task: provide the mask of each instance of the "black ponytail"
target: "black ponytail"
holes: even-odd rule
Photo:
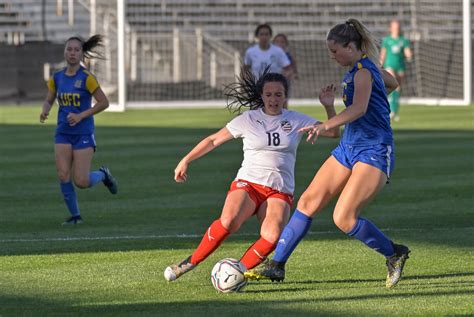
[[[82,46],[82,49],[84,58],[91,59],[105,59],[103,55],[103,54],[96,50],[94,49],[98,47],[103,47],[103,36],[99,34],[97,34],[90,37],[90,38],[85,41],[81,38],[77,36],[70,37],[66,42],[66,43],[70,41],[71,40],[76,40],[80,42]]]
[[[265,69],[257,81],[250,68],[243,68],[240,77],[239,76],[236,82],[226,85],[224,89],[224,94],[227,98],[227,108],[232,112],[237,113],[241,113],[243,108],[248,108],[252,110],[264,107],[262,96],[264,85],[268,82],[278,82],[282,83],[285,92],[285,96],[287,96],[288,90],[288,80],[280,73],[269,73],[270,65],[265,68]]]

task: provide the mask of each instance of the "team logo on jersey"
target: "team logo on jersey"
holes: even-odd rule
[[[82,84],[82,80],[76,80],[74,84],[74,87],[77,88],[81,88]]]
[[[292,127],[289,121],[285,120],[284,120],[280,122],[281,128],[287,133],[289,133],[292,129]]]
[[[248,183],[239,181],[239,183],[238,181],[236,185],[238,189],[239,188],[240,188],[248,186]]]
[[[264,124],[262,120],[257,120],[255,121],[261,125],[263,125]]]

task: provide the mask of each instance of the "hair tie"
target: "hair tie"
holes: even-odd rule
[[[354,27],[354,24],[352,22],[348,21],[346,21],[345,24],[349,26]]]

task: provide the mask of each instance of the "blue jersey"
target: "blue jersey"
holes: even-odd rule
[[[59,106],[57,127],[56,132],[58,133],[79,135],[80,134],[90,134],[94,133],[94,121],[93,116],[84,119],[75,126],[70,126],[67,120],[68,113],[80,113],[91,108],[92,99],[92,95],[99,87],[97,80],[87,69],[80,67],[74,76],[66,75],[66,68],[57,72],[49,79],[48,84],[49,90],[55,93]]]
[[[376,65],[365,55],[355,65],[350,71],[345,74],[343,81],[343,100],[346,107],[350,107],[353,103],[354,89],[354,76],[358,70],[364,68],[370,71],[372,78],[372,89],[366,113],[361,117],[354,121],[346,124],[341,142],[348,144],[370,145],[373,144],[393,144],[393,135],[390,123],[390,110],[385,87],[380,71]]]

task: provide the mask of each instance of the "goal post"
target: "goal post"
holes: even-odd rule
[[[345,70],[337,66],[328,56],[325,40],[327,31],[336,23],[344,22],[347,18],[354,17],[363,22],[379,40],[388,33],[388,26],[391,19],[396,18],[400,20],[405,35],[410,41],[414,53],[413,60],[408,66],[402,89],[401,103],[432,105],[468,105],[472,103],[472,51],[471,0],[389,0],[381,2],[365,0],[237,0],[230,2],[226,0],[118,0],[114,2],[106,0],[90,0],[95,6],[94,26],[108,38],[110,64],[95,70],[110,94],[112,110],[122,111],[128,108],[173,107],[200,107],[223,106],[225,102],[222,92],[225,84],[234,81],[240,69],[245,49],[252,44],[254,28],[261,23],[269,23],[273,28],[274,34],[285,33],[290,40],[290,51],[298,62],[299,79],[292,83],[290,105],[316,104],[319,89],[328,83],[338,83]]]
[[[118,0],[117,3],[117,47],[117,59],[118,65],[117,69],[118,81],[118,97],[117,104],[112,106],[112,110],[119,111],[124,111],[126,106],[126,97],[127,87],[126,83],[127,77],[125,67],[125,5],[125,1]]]
[[[472,49],[472,19],[471,15],[472,11],[472,7],[471,0],[463,0],[463,58],[464,72],[463,76],[464,84],[464,94],[463,103],[466,105],[470,105],[472,102]]]

